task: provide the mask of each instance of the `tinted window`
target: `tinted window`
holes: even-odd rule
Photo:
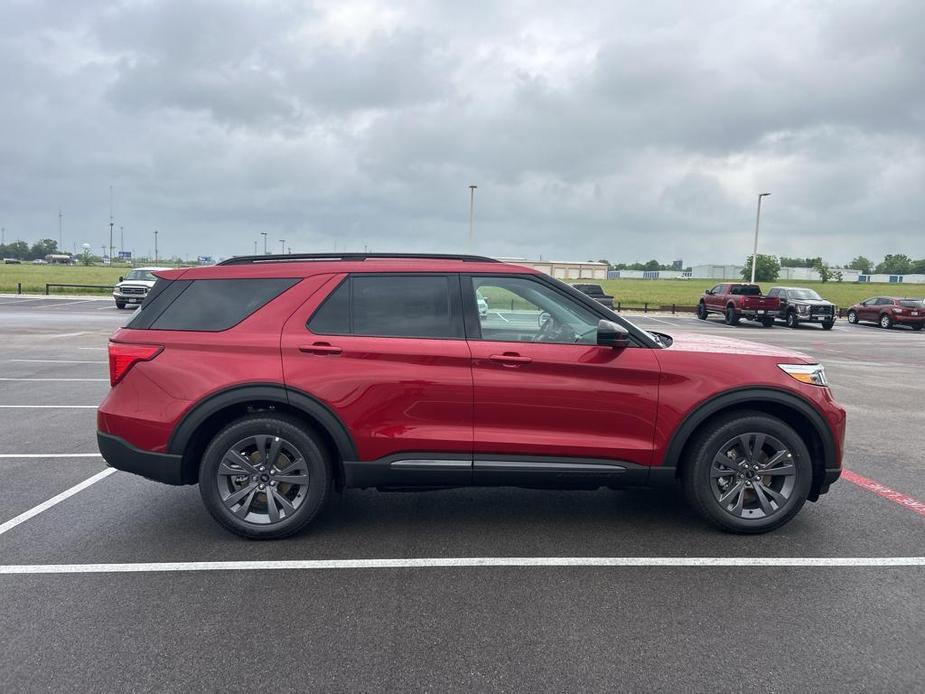
[[[738,285],[733,287],[731,293],[734,295],[753,296],[757,296],[761,294],[760,288],[756,285]]]
[[[776,297],[779,295],[784,298],[787,298],[787,292],[780,290],[776,288],[772,288],[767,294],[768,297]]]
[[[431,337],[440,338],[463,337],[461,315],[455,315],[451,301],[450,280],[447,276],[380,276],[358,275],[352,278],[351,314],[352,334],[376,336]]]
[[[349,317],[350,280],[346,279],[327,297],[308,322],[308,326],[311,331],[318,334],[350,334]]]
[[[912,299],[904,299],[899,301],[899,305],[903,307],[912,308],[925,308],[925,303]]]
[[[160,311],[150,324],[150,329],[169,330],[206,331],[214,332],[229,329],[246,318],[274,298],[298,282],[296,278],[273,278],[269,279],[223,279],[190,281],[185,289]],[[159,298],[167,297],[168,292],[164,291]],[[162,302],[151,302],[150,308]],[[135,327],[134,322],[128,327]]]
[[[458,277],[443,275],[354,275],[340,285],[325,301],[308,322],[309,329],[318,334],[348,334],[370,336],[426,338],[464,338],[462,318],[458,303]]]

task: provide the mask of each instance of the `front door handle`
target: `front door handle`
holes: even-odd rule
[[[303,345],[299,346],[299,351],[305,353],[321,355],[339,355],[343,351],[341,347],[332,345],[326,342],[319,342],[308,345]]]
[[[489,360],[499,363],[505,366],[517,366],[527,364],[532,362],[532,358],[513,353],[500,354],[490,355]]]

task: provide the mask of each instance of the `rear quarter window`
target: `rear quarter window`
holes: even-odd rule
[[[170,282],[144,303],[127,327],[137,329],[219,332],[230,328],[239,323],[298,282],[299,278],[257,278],[253,279],[216,279]]]

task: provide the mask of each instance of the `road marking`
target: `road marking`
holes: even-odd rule
[[[98,405],[7,405],[0,405],[0,408],[5,409],[97,409]]]
[[[0,459],[9,459],[32,458],[46,459],[55,458],[103,458],[99,453],[67,453],[45,454],[31,454],[0,454]]]
[[[149,572],[287,570],[395,569],[508,567],[779,567],[925,567],[925,557],[629,557],[465,557],[453,558],[360,559],[356,560],[288,560],[203,562],[115,563],[79,564],[0,565],[0,574],[143,573]]]
[[[0,377],[0,381],[35,382],[107,382],[111,379],[105,378],[22,378]]]
[[[86,331],[79,332],[65,333],[45,335],[44,337],[50,338],[54,338],[73,337],[84,335],[89,333]]]
[[[17,526],[85,489],[117,471],[115,468],[107,468],[93,476],[55,496],[6,522],[0,525],[0,536]]]
[[[78,347],[79,350],[102,350],[104,351],[108,349],[108,347]]]
[[[925,502],[919,501],[913,498],[854,472],[849,470],[842,470],[841,478],[898,504],[924,517],[925,517]]]
[[[100,360],[72,360],[50,359],[9,359],[8,362],[27,363],[51,363],[74,364],[107,364],[108,362]]]

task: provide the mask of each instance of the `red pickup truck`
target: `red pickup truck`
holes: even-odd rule
[[[728,325],[736,325],[743,318],[759,322],[768,329],[774,325],[774,318],[780,309],[780,298],[763,296],[759,285],[743,283],[724,283],[715,286],[705,292],[699,303],[697,311],[698,318],[705,320],[710,313],[723,314]]]

